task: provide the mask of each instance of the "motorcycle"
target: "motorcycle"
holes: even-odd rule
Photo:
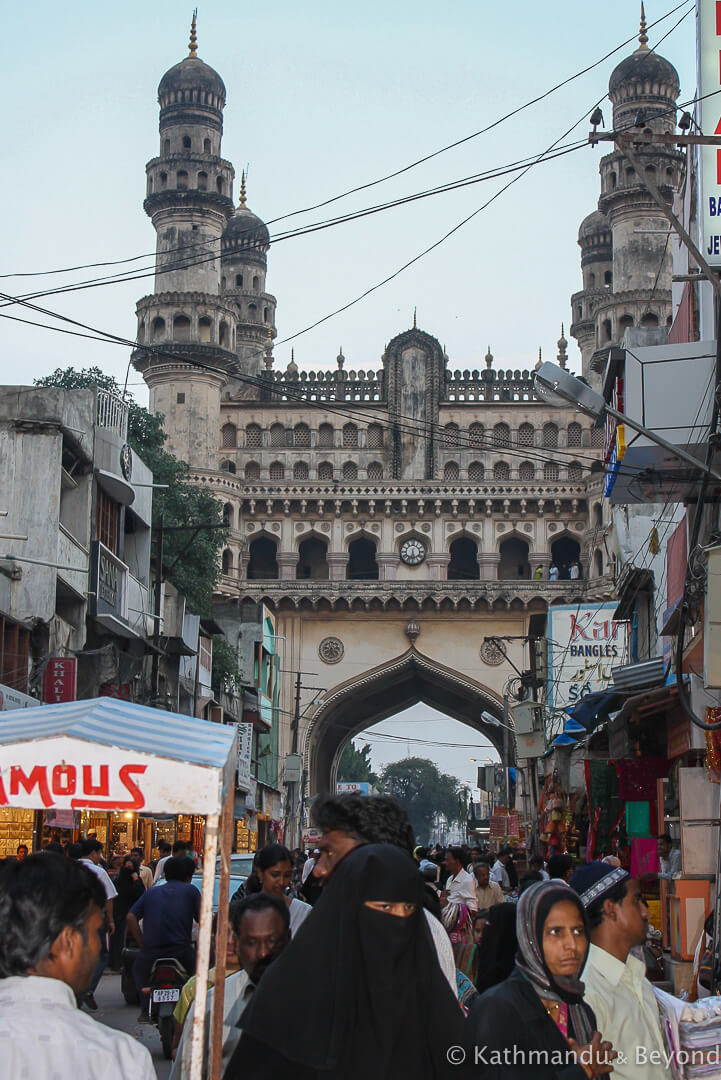
[[[174,1029],[173,1011],[180,997],[181,989],[188,979],[189,974],[179,960],[171,957],[157,959],[153,965],[150,978],[148,1007],[150,1020],[158,1026],[164,1056],[168,1061],[171,1057]]]

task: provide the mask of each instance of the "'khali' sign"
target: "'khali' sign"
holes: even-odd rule
[[[721,2],[717,0],[698,0],[698,27],[699,125],[704,135],[721,135]],[[701,233],[700,250],[711,266],[721,266],[721,146],[700,146],[701,162]]]

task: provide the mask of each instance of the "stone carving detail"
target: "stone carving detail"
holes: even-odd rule
[[[487,639],[483,643],[480,649],[480,657],[483,662],[490,666],[496,666],[502,663],[505,658],[503,651],[494,641]]]
[[[324,663],[333,664],[340,662],[343,658],[344,654],[344,646],[341,640],[335,637],[327,637],[321,641],[318,650],[319,656]]]

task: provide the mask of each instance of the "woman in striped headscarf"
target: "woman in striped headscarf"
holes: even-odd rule
[[[523,893],[517,905],[517,925],[518,950],[514,969],[507,979],[478,997],[471,1007],[468,1022],[475,1043],[477,1063],[485,1065],[484,1080],[583,1080],[612,1073],[613,1052],[610,1043],[602,1043],[593,1012],[583,999],[584,987],[580,977],[590,947],[584,910],[577,896],[565,885],[550,880],[533,885]]]

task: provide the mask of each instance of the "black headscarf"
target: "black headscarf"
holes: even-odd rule
[[[257,1041],[273,1048],[282,1032],[284,1057],[337,1080],[393,1080],[400,1076],[412,1076],[416,1080],[430,1080],[457,1075],[445,1057],[449,1047],[463,1042],[463,1015],[441,970],[423,911],[423,879],[410,855],[387,843],[356,848],[338,865],[313,910],[287,948],[267,970],[243,1017],[243,1031]],[[415,914],[404,918],[366,908],[365,900],[416,903]]]
[[[516,906],[508,901],[492,906],[489,910],[487,923],[483,930],[481,941],[477,951],[476,986],[480,994],[505,980],[513,969],[517,950],[516,925]]]
[[[533,986],[537,994],[545,1000],[565,1002],[568,1006],[574,1037],[584,1044],[589,1043],[592,1032],[587,1012],[583,1005],[584,985],[580,978],[590,947],[590,941],[584,908],[578,895],[568,886],[551,881],[543,881],[526,890],[520,898],[517,907],[517,923],[518,953],[515,966]],[[559,902],[570,902],[577,908],[586,930],[586,950],[577,975],[573,976],[554,976],[547,967],[543,950],[543,931],[547,917],[552,907]]]

